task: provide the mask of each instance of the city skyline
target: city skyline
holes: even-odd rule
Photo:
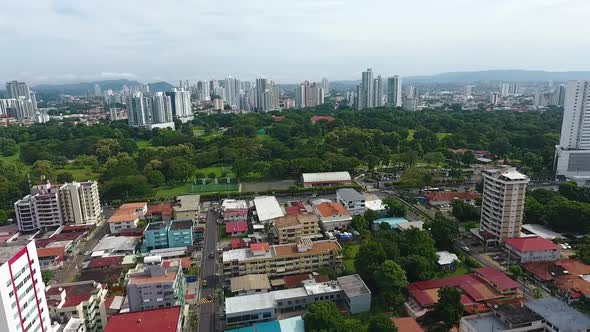
[[[472,7],[469,1],[459,0],[442,3],[430,0],[399,4],[373,0],[365,4],[349,0],[285,2],[260,0],[246,3],[220,2],[213,10],[201,2],[162,6],[151,2],[100,3],[57,0],[37,2],[27,1],[5,3],[1,13],[0,40],[9,50],[0,66],[0,76],[29,82],[33,85],[41,83],[63,83],[105,79],[128,78],[148,82],[164,80],[211,78],[221,79],[229,73],[249,80],[264,75],[278,82],[300,82],[325,76],[334,81],[352,79],[360,75],[362,68],[370,67],[387,76],[396,73],[404,77],[453,71],[510,68],[558,70],[585,69],[587,56],[590,50],[579,45],[586,35],[584,28],[570,29],[571,24],[582,21],[590,8],[588,2],[554,0],[481,2]],[[557,52],[547,38],[559,38],[562,52]],[[512,34],[515,26],[527,26],[516,34]],[[101,10],[110,6],[119,10],[113,12]],[[390,12],[403,13],[391,19]],[[27,13],[26,19],[13,13]],[[550,20],[553,24],[550,30],[545,26]]]

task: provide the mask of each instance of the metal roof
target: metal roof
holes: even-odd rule
[[[525,306],[532,310],[561,331],[586,331],[590,329],[590,318],[563,302],[553,297],[545,297],[543,298],[531,300],[525,303]]]
[[[303,183],[314,182],[326,182],[347,181],[351,181],[351,177],[348,171],[341,172],[333,172],[311,173],[302,173]]]
[[[283,210],[277,200],[275,196],[262,196],[254,198],[254,202],[256,209],[258,220],[261,222],[274,219],[280,217],[284,216]]]

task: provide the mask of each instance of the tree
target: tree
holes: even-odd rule
[[[425,257],[415,254],[408,256],[403,258],[403,265],[405,270],[407,274],[408,280],[415,281],[427,280],[431,279],[434,275],[435,269],[434,263]]]
[[[396,332],[398,331],[392,320],[384,314],[377,314],[371,318],[369,325],[368,330],[372,332]]]
[[[430,225],[430,233],[436,244],[437,249],[442,250],[451,250],[453,247],[455,242],[459,239],[460,235],[458,227],[456,223],[446,218],[438,212],[436,213],[434,221]]]
[[[441,321],[448,332],[453,327],[457,326],[464,312],[464,307],[461,301],[461,293],[454,287],[443,287],[438,290],[439,299],[433,310],[427,313],[426,320],[432,324]]]
[[[157,170],[150,170],[145,172],[145,175],[148,181],[152,186],[157,187],[163,185],[165,182],[165,177],[163,173],[161,171]]]
[[[590,264],[590,235],[586,235],[583,240],[582,243],[577,246],[576,255],[578,259],[582,260],[585,264]]]
[[[54,272],[50,270],[45,270],[47,271],[41,271],[42,277],[43,282],[47,285],[49,282],[49,281],[53,280],[54,276]]]
[[[44,177],[48,179],[52,177],[53,171],[53,166],[51,161],[47,160],[39,160],[35,162],[34,163],[31,170],[33,175],[38,178]]]
[[[360,232],[360,231],[367,230],[369,225],[368,221],[366,220],[364,216],[354,216],[352,220],[352,227],[356,230]]]
[[[452,214],[458,221],[463,222],[478,220],[479,218],[479,213],[476,207],[470,204],[464,202],[460,200],[455,200],[451,203],[452,207]]]
[[[168,182],[179,181],[185,181],[192,176],[192,173],[194,168],[185,158],[181,157],[177,157],[163,162],[162,172],[167,181]]]
[[[523,272],[522,268],[518,265],[513,265],[511,266],[510,266],[509,270],[512,276],[517,279],[521,276]]]
[[[308,310],[304,317],[305,327],[305,332],[312,332],[325,330],[326,331],[334,331],[341,323],[342,318],[335,303],[330,301],[326,301],[324,302],[316,302],[310,305]]]
[[[10,138],[0,137],[0,153],[1,155],[6,157],[11,156],[17,153],[18,151],[18,146],[15,141],[15,140]]]
[[[367,221],[369,223],[379,218],[379,214],[375,211],[370,209],[366,209],[365,214],[364,212],[364,217]]]
[[[396,217],[404,217],[406,214],[406,208],[401,201],[398,200],[393,198],[388,198],[383,200],[383,204],[384,204],[387,210],[389,216]]]
[[[377,268],[373,274],[373,278],[379,291],[378,294],[383,304],[391,308],[399,307],[406,299],[405,290],[408,284],[405,271],[393,260],[385,260],[382,265]]]
[[[427,152],[423,157],[424,161],[425,161],[428,163],[437,165],[443,162],[445,159],[444,155],[440,152]]]
[[[68,172],[62,172],[57,174],[57,179],[56,177],[57,182],[63,184],[63,183],[72,182],[74,181],[74,178],[72,174]]]
[[[368,280],[372,280],[372,275],[375,270],[386,260],[387,256],[383,244],[376,240],[370,239],[370,240],[362,244],[355,258],[354,264],[356,269],[363,279]]]

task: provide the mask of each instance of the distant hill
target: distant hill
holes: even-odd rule
[[[94,85],[98,84],[103,91],[110,89],[117,91],[121,90],[125,85],[129,87],[141,85],[143,83],[133,80],[122,79],[118,80],[108,80],[88,82],[64,84],[46,84],[34,86],[33,90],[39,92],[60,94],[79,95],[83,95],[89,91],[94,91]]]
[[[160,82],[150,83],[148,84],[150,93],[151,92],[162,92],[171,91],[175,86],[167,82],[161,81]]]
[[[413,76],[403,78],[407,82],[440,83],[467,83],[488,81],[527,82],[554,81],[557,82],[580,79],[590,79],[590,71],[577,71],[555,72],[536,70],[488,70],[484,71],[458,72],[450,72],[427,76]]]

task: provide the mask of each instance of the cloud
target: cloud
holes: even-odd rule
[[[88,18],[88,16],[76,6],[76,4],[71,2],[68,0],[52,0],[52,10],[56,13],[60,15],[69,16],[79,18]]]
[[[138,78],[138,75],[132,73],[124,72],[101,72],[98,76],[99,78],[110,79],[134,79]]]

